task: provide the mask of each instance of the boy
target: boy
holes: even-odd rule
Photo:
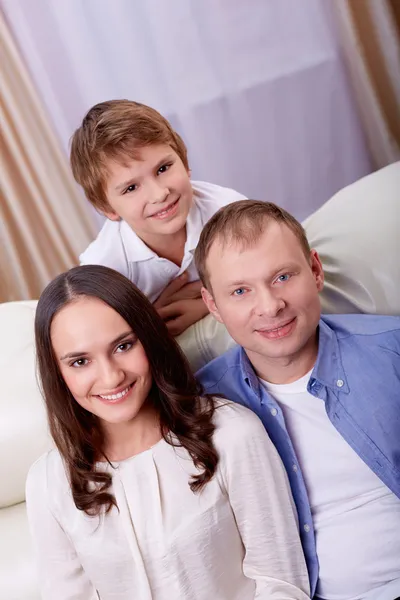
[[[193,256],[203,226],[219,208],[244,197],[233,190],[204,182],[191,182],[186,145],[163,116],[149,106],[126,100],[114,100],[95,105],[84,118],[81,127],[73,134],[70,160],[74,178],[83,188],[90,203],[108,219],[97,237],[80,257],[81,264],[103,264],[121,272],[137,285],[156,306],[172,334],[178,335],[208,313],[200,294],[201,287]]]
[[[214,317],[225,326],[238,345],[200,370],[198,377],[207,393],[218,394],[251,408],[261,419],[286,468],[299,516],[300,533],[309,570],[312,596],[323,599],[392,600],[400,595],[400,318],[357,314],[321,316],[319,295],[324,283],[324,272],[317,252],[310,249],[303,227],[290,214],[274,204],[247,200],[224,207],[211,218],[202,232],[195,255],[196,264],[203,283],[203,298]]]

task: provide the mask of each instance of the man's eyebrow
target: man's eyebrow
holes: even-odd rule
[[[298,268],[298,266],[293,263],[288,263],[281,266],[277,269],[275,269],[266,276],[265,279],[273,279],[279,273],[292,270]],[[240,280],[236,280],[229,282],[227,282],[226,285],[228,287],[233,287],[246,285],[246,279],[244,278]]]
[[[71,352],[66,354],[61,357],[60,356],[60,361],[63,361],[67,359],[78,358],[87,356],[89,354],[87,351],[83,351],[79,352]],[[109,345],[111,347],[116,345],[121,341],[127,337],[133,334],[132,330],[127,330],[112,341]]]

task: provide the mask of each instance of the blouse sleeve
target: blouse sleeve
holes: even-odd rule
[[[227,421],[218,433],[221,472],[245,550],[243,569],[244,574],[256,582],[255,600],[306,600],[310,594],[308,574],[299,535],[297,517],[286,473],[277,452],[258,417],[248,409],[238,405],[220,407],[227,415]]]
[[[87,577],[77,556],[75,549],[49,505],[51,500],[47,483],[47,454],[34,464],[29,472],[26,487],[26,495],[28,519],[38,572],[39,583],[42,600],[98,600],[98,594]]]

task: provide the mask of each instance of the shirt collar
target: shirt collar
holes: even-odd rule
[[[342,363],[341,355],[336,332],[326,323],[322,317],[319,323],[319,342],[317,359],[312,374],[312,378],[316,379],[323,385],[332,389],[339,389],[343,393],[349,393],[349,389],[344,369]]]
[[[337,390],[339,387],[341,392],[349,393],[349,389],[346,376],[342,365],[341,356],[336,333],[321,317],[318,330],[319,343],[317,359],[312,373],[311,378],[315,379],[326,387]],[[239,358],[240,369],[244,380],[260,398],[261,394],[261,384],[244,349],[241,346]]]
[[[191,207],[189,211],[186,223],[186,231],[187,237],[185,245],[185,253],[188,251],[192,253],[194,252],[198,243],[204,224],[203,224],[200,210],[196,203],[195,197],[195,193],[194,193]]]
[[[120,232],[125,250],[127,256],[134,257],[135,262],[144,261],[160,257],[145,244],[126,222],[122,220],[120,222]],[[188,251],[192,253],[195,251],[202,230],[204,225],[199,207],[197,206],[194,192],[192,205],[189,211],[186,224],[186,231],[187,237],[185,245],[185,253]]]
[[[120,223],[120,233],[126,255],[128,257],[135,262],[143,261],[155,258],[158,258],[158,255],[146,245],[125,221],[121,220]]]

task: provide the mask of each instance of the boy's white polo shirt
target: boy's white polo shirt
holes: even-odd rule
[[[200,181],[191,183],[194,191],[193,202],[187,218],[187,239],[185,244],[183,261],[180,267],[167,259],[160,257],[143,242],[125,221],[116,221],[107,220],[97,237],[80,256],[80,264],[100,264],[115,269],[130,279],[153,303],[171,281],[185,271],[188,271],[189,281],[196,281],[199,277],[193,258],[194,251],[198,243],[201,232],[205,224],[215,213],[220,208],[232,202],[246,198],[234,190],[209,183]]]

